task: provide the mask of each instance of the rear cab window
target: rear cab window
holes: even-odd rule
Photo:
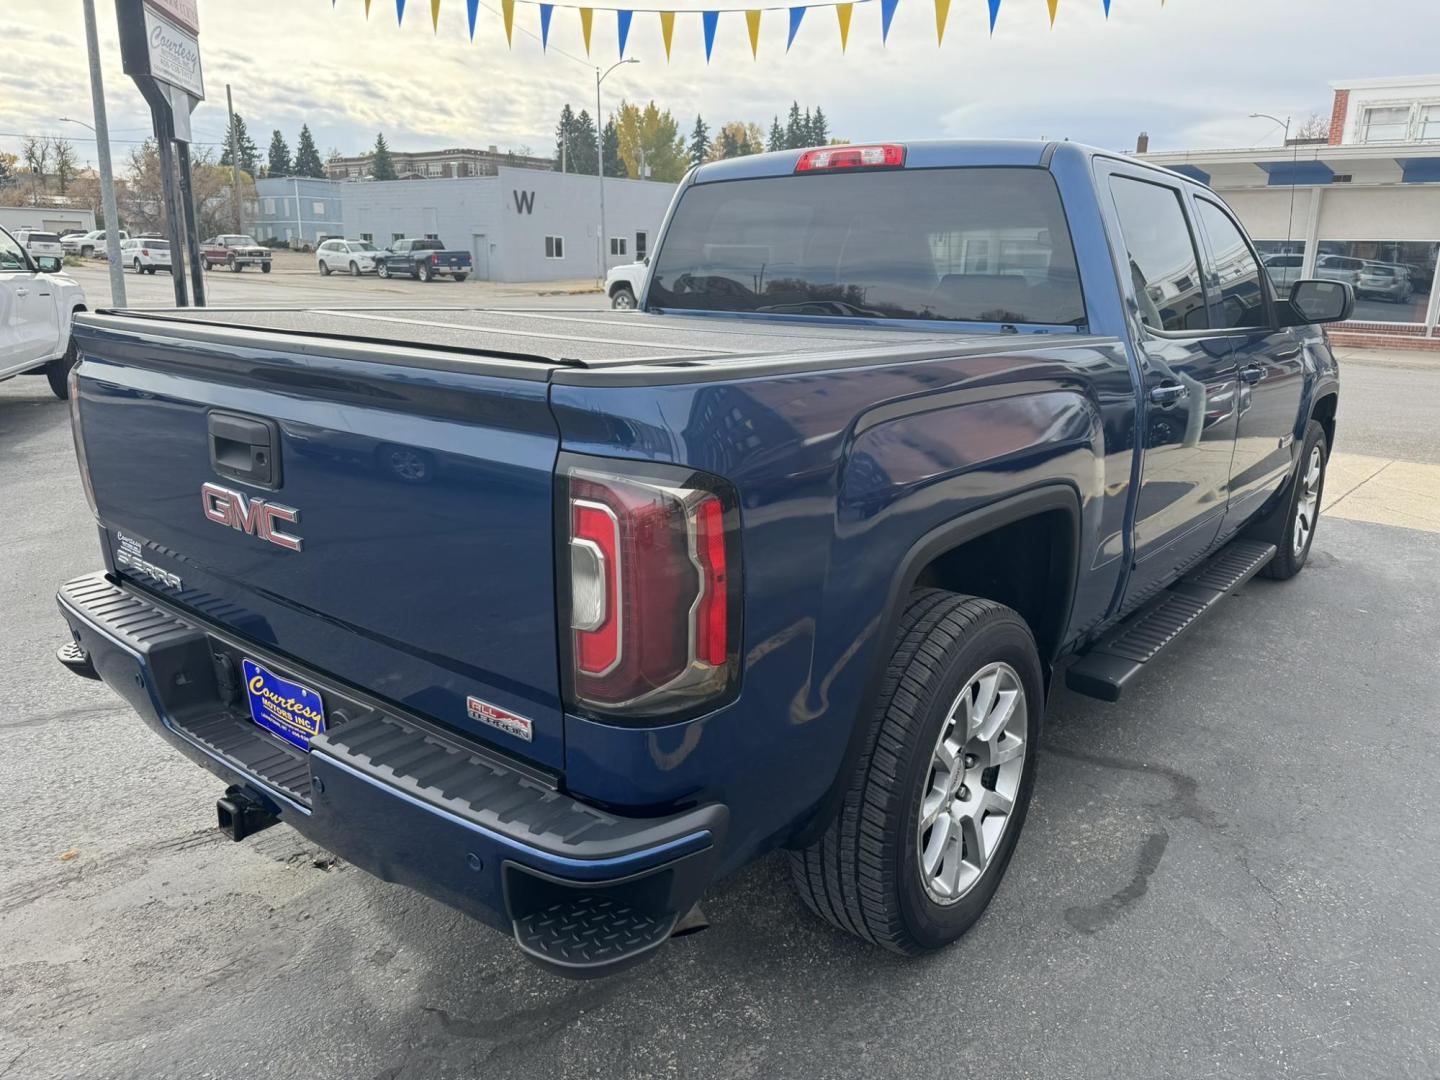
[[[812,316],[931,320],[1078,327],[1087,321],[1071,237],[1054,180],[1045,169],[1013,167],[959,167],[850,172],[699,183],[685,190],[654,258],[649,303],[652,308]]]

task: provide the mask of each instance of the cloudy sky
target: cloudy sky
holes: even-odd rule
[[[1276,125],[1247,117],[1257,111],[1300,117],[1329,108],[1331,80],[1440,71],[1440,2],[1428,0],[1114,0],[1108,22],[1100,0],[1060,0],[1057,25],[1048,27],[1046,0],[1003,0],[995,34],[988,34],[986,0],[953,0],[944,45],[936,47],[933,0],[900,0],[887,46],[880,44],[880,4],[871,0],[855,4],[848,51],[842,55],[834,10],[810,10],[788,55],[785,51],[786,12],[776,9],[763,15],[758,61],[752,60],[742,13],[721,15],[712,63],[705,62],[698,0],[679,0],[672,61],[666,64],[657,14],[636,12],[627,52],[643,62],[618,70],[605,84],[607,98],[655,99],[689,126],[699,111],[713,127],[734,118],[767,123],[794,99],[824,107],[834,134],[856,140],[935,137],[1060,137],[1124,150],[1146,129],[1156,149],[1278,143]],[[428,0],[409,0],[403,26],[396,27],[394,0],[374,0],[368,21],[360,0],[199,0],[204,71],[209,98],[193,116],[197,142],[223,137],[226,82],[262,153],[275,127],[289,140],[308,122],[322,152],[364,150],[382,129],[395,149],[490,145],[550,152],[556,115],[565,101],[594,109],[594,64],[616,60],[615,15],[597,9],[588,63],[576,11],[556,7],[547,56],[540,49],[538,7],[517,2],[514,48],[507,48],[497,0],[482,0],[474,43],[468,39],[464,0],[442,0],[438,32],[432,32]],[[26,133],[69,136],[84,159],[94,158],[87,131],[58,117],[92,118],[80,0],[0,0],[0,38],[7,56],[0,68],[0,149],[15,150]],[[120,67],[113,3],[98,0],[104,74],[117,157],[148,130],[148,111]]]

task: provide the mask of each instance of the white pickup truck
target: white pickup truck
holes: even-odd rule
[[[33,256],[5,230],[0,228],[0,381],[19,374],[45,374],[56,397],[68,397],[67,377],[77,358],[70,327],[75,313],[87,309],[82,287],[62,271],[63,261],[53,256]]]
[[[648,270],[648,259],[639,262],[619,265],[610,269],[606,277],[605,292],[614,309],[632,310],[637,307],[638,298],[642,293],[646,274]]]

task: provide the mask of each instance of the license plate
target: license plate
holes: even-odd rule
[[[311,739],[324,732],[326,726],[322,699],[317,692],[296,682],[278,676],[248,658],[242,661],[250,712],[254,722],[301,749],[309,750]]]

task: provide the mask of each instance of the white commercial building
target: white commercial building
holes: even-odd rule
[[[1336,83],[1328,138],[1288,141],[1281,147],[1145,153],[1145,160],[1173,168],[1213,187],[1234,208],[1257,243],[1275,281],[1282,288],[1301,276],[1348,280],[1358,288],[1355,320],[1331,334],[1345,343],[1440,348],[1440,277],[1435,273],[1440,250],[1440,75]]]
[[[0,226],[13,233],[22,229],[58,233],[76,230],[88,232],[96,228],[94,213],[88,209],[66,206],[45,205],[41,206],[0,206]]]
[[[500,166],[495,176],[355,183],[317,180],[265,179],[258,181],[253,233],[258,240],[280,239],[313,247],[319,240],[332,236],[369,240],[381,248],[400,238],[438,238],[448,246],[471,251],[477,279],[520,282],[589,278],[617,264],[635,261],[647,254],[676,188],[673,184],[610,178],[604,181],[606,238],[600,243],[600,185],[597,177]]]

